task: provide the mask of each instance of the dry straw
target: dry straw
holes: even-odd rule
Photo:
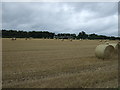
[[[95,50],[95,53],[96,57],[103,59],[108,59],[112,57],[114,53],[114,47],[112,45],[102,44],[100,45],[98,45]]]

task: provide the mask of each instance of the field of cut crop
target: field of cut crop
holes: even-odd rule
[[[3,39],[2,45],[3,49],[2,56],[2,71],[3,69],[2,75],[3,83],[2,81],[3,88],[9,87],[10,88],[108,88],[112,87],[113,88],[117,88],[118,86],[118,62],[117,58],[107,59],[103,60],[101,59],[97,59],[95,56],[94,51],[97,45],[101,44],[104,42],[99,42],[99,40],[85,40],[79,41],[81,40],[75,40],[71,41],[67,40],[61,41],[62,40],[44,39],[34,39],[28,40],[22,39],[18,39],[15,41],[10,40],[12,39]],[[118,42],[116,41],[107,41],[110,42]]]

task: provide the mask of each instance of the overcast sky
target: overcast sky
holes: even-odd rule
[[[118,10],[117,3],[113,2],[103,2],[105,3],[97,2],[98,3],[92,2],[69,2],[70,3],[62,2],[52,2],[48,3],[38,2],[35,3],[31,2],[32,3],[26,2],[15,2],[17,3],[9,2],[11,3],[6,2],[8,3],[3,3],[2,12],[2,20],[3,18],[2,27],[4,29],[9,29],[22,30],[33,31],[31,30],[40,31],[48,31],[58,33],[74,33],[78,34],[79,32],[84,31],[87,33],[94,33],[102,35],[117,36],[118,36]]]

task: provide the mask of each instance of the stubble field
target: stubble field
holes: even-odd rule
[[[3,39],[2,45],[3,49],[2,54],[2,70],[3,70],[2,74],[3,82],[2,81],[3,88],[9,87],[10,88],[108,88],[112,87],[113,88],[117,88],[118,86],[118,62],[117,58],[107,59],[103,60],[101,59],[97,59],[95,56],[94,51],[97,45],[101,44],[104,42],[99,42],[99,40],[81,40],[83,41],[77,40],[73,40],[72,42],[68,40],[63,41],[59,40],[45,39],[46,40],[40,39],[34,39],[28,40],[22,39],[18,39],[15,41],[10,40],[12,39]],[[116,41],[108,41],[111,42],[118,42]]]

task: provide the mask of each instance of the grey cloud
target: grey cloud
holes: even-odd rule
[[[117,20],[118,22],[117,13],[117,3],[107,3],[109,2],[103,3],[92,3],[94,2],[86,3],[87,2],[75,3],[64,3],[40,3],[24,3],[14,3],[10,2],[12,3],[3,3],[3,14],[2,12],[3,20],[3,29],[10,29],[29,30],[46,30],[57,33],[63,33],[61,32],[72,33],[76,33],[76,34],[83,30],[87,32],[88,33],[95,33],[107,35],[115,35],[116,37],[117,33],[118,29],[117,30],[118,25]]]
[[[99,2],[90,2],[88,3],[85,2],[81,3],[72,3],[68,5],[74,6],[76,11],[78,12],[82,10],[86,10],[91,12],[95,12],[97,15],[105,17],[106,16],[116,14],[116,13],[118,9],[118,3],[112,2],[113,3],[109,2],[103,2],[105,3]]]

